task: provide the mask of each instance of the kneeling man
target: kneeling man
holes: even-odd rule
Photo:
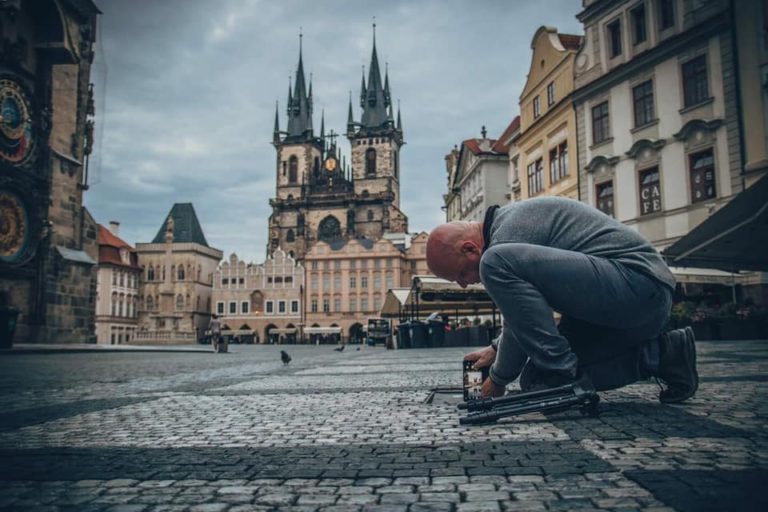
[[[481,281],[504,317],[503,330],[491,346],[467,355],[479,367],[491,365],[490,376],[483,384],[483,396],[501,396],[509,383],[517,379],[527,362],[526,373],[533,375],[524,387],[554,387],[572,382],[584,371],[590,374],[598,389],[610,389],[653,376],[667,384],[658,395],[662,402],[677,403],[692,397],[698,386],[694,340],[691,334],[660,335],[668,319],[675,285],[674,277],[656,250],[639,233],[585,203],[559,197],[543,197],[488,209],[483,222],[453,222],[441,225],[431,232],[427,245],[427,264],[436,276],[456,282],[464,287]],[[554,310],[561,314],[560,324],[555,323]]]

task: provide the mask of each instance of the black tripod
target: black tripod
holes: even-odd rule
[[[565,410],[575,406],[580,406],[580,410],[583,415],[595,416],[599,414],[599,397],[589,377],[585,375],[577,381],[571,384],[553,388],[535,391],[512,394],[496,398],[483,398],[458,405],[459,409],[469,411],[468,415],[460,418],[460,424],[465,425],[492,423],[501,418],[521,415],[533,412],[555,412]]]

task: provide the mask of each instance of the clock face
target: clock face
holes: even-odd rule
[[[329,157],[329,158],[325,160],[324,166],[326,170],[330,172],[335,170],[337,166],[337,161],[334,157]]]
[[[26,251],[29,239],[29,220],[26,208],[19,196],[12,192],[7,190],[0,190],[0,262],[12,263],[17,261],[23,256]]]
[[[0,82],[0,159],[13,164],[22,164],[32,155],[33,143],[33,134],[31,113],[29,101],[21,88],[16,82],[3,78]]]

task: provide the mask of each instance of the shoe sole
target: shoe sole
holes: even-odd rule
[[[691,327],[689,326],[684,329],[685,345],[686,355],[688,359],[693,361],[693,376],[694,384],[691,390],[687,394],[668,399],[663,399],[659,396],[659,400],[663,403],[671,404],[680,403],[687,400],[693,396],[697,391],[699,383],[699,377],[697,369],[697,357],[695,343],[695,335]]]

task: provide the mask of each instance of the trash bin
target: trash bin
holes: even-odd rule
[[[20,312],[18,309],[10,307],[0,308],[0,349],[8,349],[12,348],[14,335],[18,317]]]
[[[412,321],[410,325],[412,348],[427,348],[429,345],[429,331],[427,323],[419,321]]]
[[[429,327],[430,347],[441,347],[445,346],[445,325],[442,321],[436,320],[430,320],[429,323]]]
[[[410,324],[407,322],[403,322],[398,325],[398,349],[404,349],[411,348]]]

